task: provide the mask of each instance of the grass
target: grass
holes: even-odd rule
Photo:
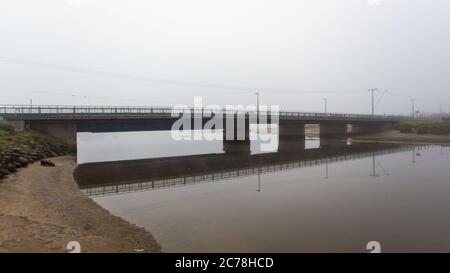
[[[400,126],[418,127],[423,126],[440,124],[444,123],[443,121],[439,120],[403,120],[405,121],[400,121]]]
[[[30,131],[20,132],[16,132],[13,127],[6,124],[0,124],[0,152],[7,148],[11,145],[24,144],[41,143],[39,144],[50,143],[55,143],[55,140],[45,135],[35,132]]]

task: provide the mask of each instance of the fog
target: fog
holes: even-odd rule
[[[323,111],[326,97],[329,112],[369,113],[371,104],[370,88],[376,88],[376,113],[408,114],[411,110],[411,99],[415,97],[417,110],[424,112],[438,112],[441,103],[444,111],[450,112],[450,1],[446,0],[232,0],[151,0],[147,1],[77,0],[42,0],[38,1],[2,0],[0,4],[0,104],[38,104],[125,105],[156,105],[193,104],[194,96],[202,96],[205,104],[248,104],[256,102],[255,92],[259,92],[261,104],[277,104],[284,110]]]

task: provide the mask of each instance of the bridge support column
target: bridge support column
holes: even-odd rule
[[[305,150],[305,124],[298,122],[280,122],[278,127],[279,133],[279,141],[278,152],[299,152]]]
[[[345,145],[346,145],[345,141],[347,138],[347,124],[339,122],[335,122],[331,123],[321,123],[320,126],[320,146],[321,148],[334,147]]]
[[[347,137],[347,126],[345,123],[337,122],[330,123],[332,122],[328,123],[321,123],[320,126],[320,139],[346,139]]]
[[[230,120],[224,121],[223,140],[223,151],[228,154],[245,154],[247,155],[251,153],[250,144],[250,130],[249,121],[248,117],[244,118],[238,118],[236,114],[233,120],[234,124],[229,124]]]

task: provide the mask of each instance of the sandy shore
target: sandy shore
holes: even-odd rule
[[[352,137],[353,140],[360,141],[370,141],[395,142],[402,143],[404,142],[414,144],[450,144],[450,135],[443,135],[421,134],[411,134],[401,133],[395,130],[392,130],[379,133],[367,135],[357,136]]]
[[[81,245],[81,252],[134,252],[139,249],[148,252],[155,252],[160,251],[160,246],[147,231],[111,214],[91,200],[80,193],[72,175],[75,166],[74,158],[70,156],[66,156],[51,159],[56,163],[56,167],[42,167],[39,163],[35,163],[0,181],[0,252],[67,252],[66,246],[69,241],[78,241]]]

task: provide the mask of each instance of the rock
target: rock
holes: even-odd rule
[[[10,173],[8,170],[4,169],[0,169],[0,174],[7,175],[11,174]]]
[[[52,167],[56,166],[55,165],[53,162],[47,159],[43,159],[39,162],[41,162],[41,166]]]
[[[18,169],[12,164],[10,163],[6,165],[6,169],[11,173],[16,171]]]
[[[17,168],[23,167],[22,166],[22,164],[14,161],[12,161],[11,164],[12,164]]]
[[[20,163],[26,166],[29,162],[30,164],[30,161],[24,157],[20,156],[21,157],[17,157],[15,161]]]

